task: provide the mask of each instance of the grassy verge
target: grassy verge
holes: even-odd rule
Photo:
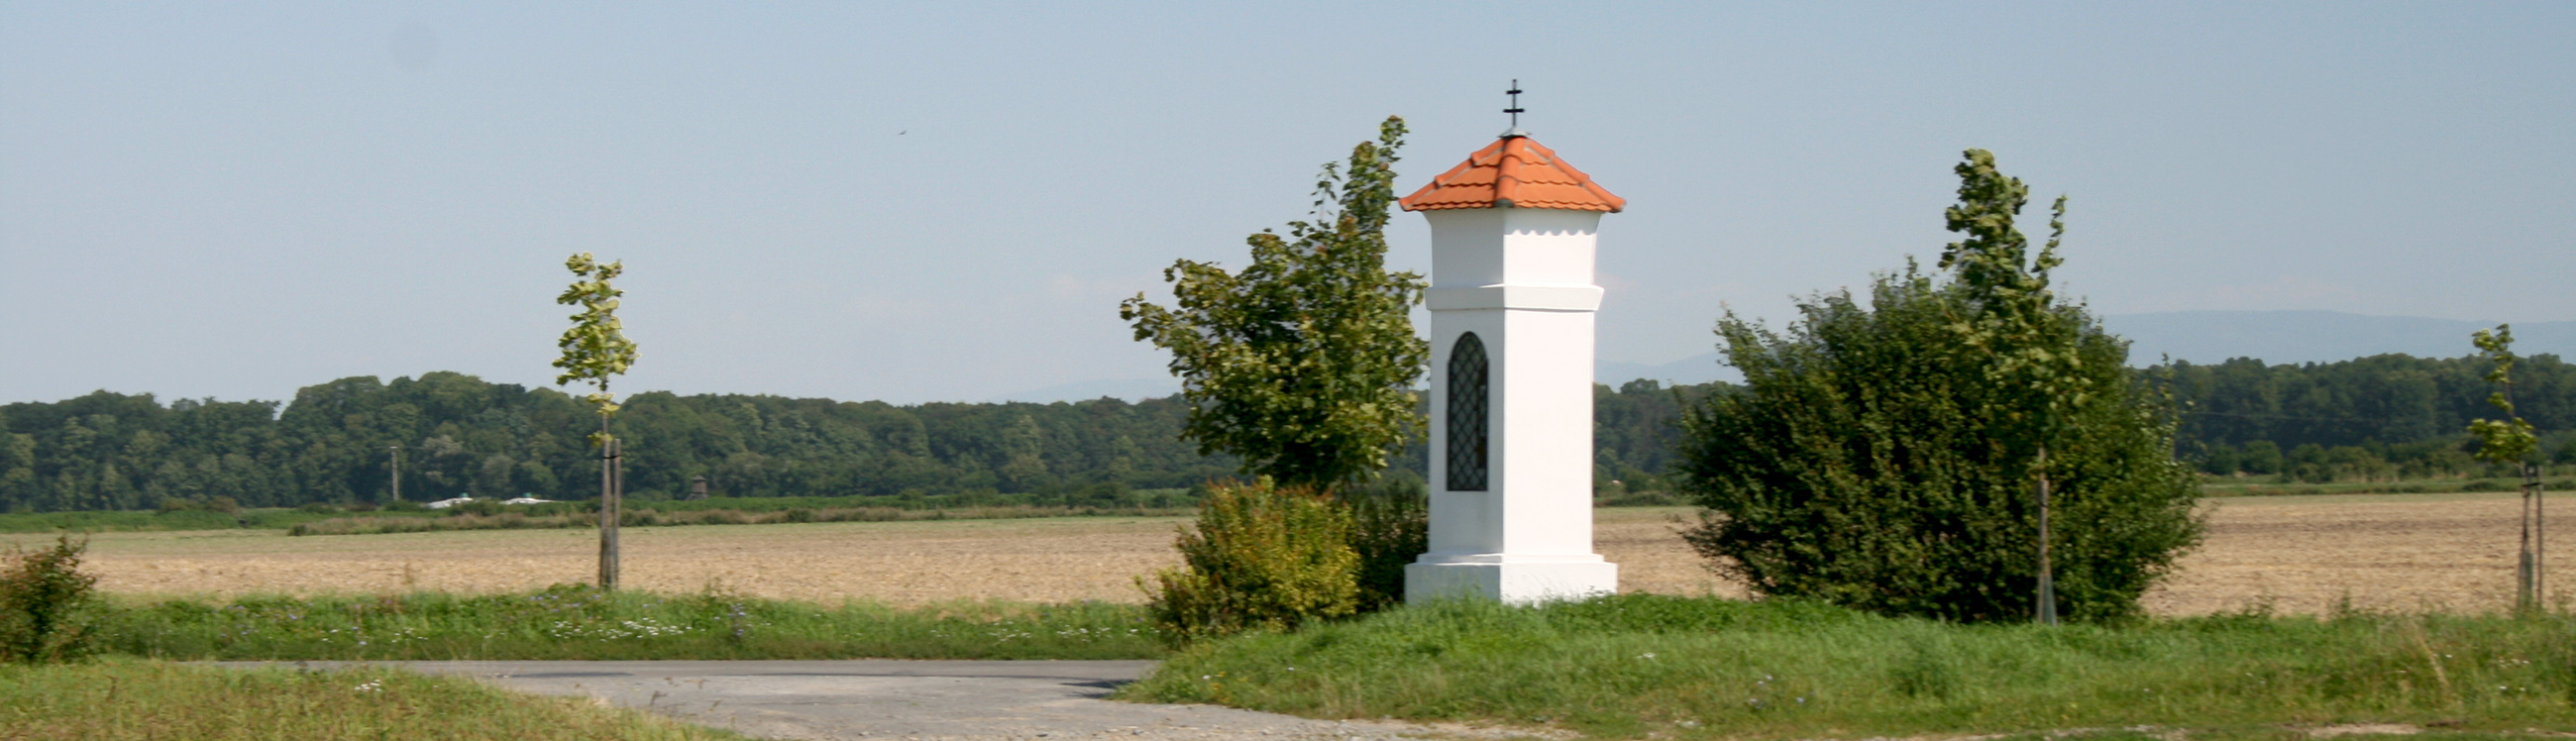
[[[299,524],[328,519],[341,515],[288,509],[249,509],[234,513],[203,510],[163,511],[92,511],[0,514],[0,533],[101,532],[148,532],[239,529],[286,529]]]
[[[199,660],[260,660],[827,659],[858,658],[1037,659],[1157,659],[1167,651],[1139,606],[1095,603],[1056,605],[974,601],[909,609],[854,602],[837,607],[709,593],[679,596],[626,591],[611,593],[569,584],[534,593],[470,596],[424,593],[395,597],[243,598],[221,606],[184,600],[109,608],[96,622],[100,647],[112,653],[151,658]]]
[[[345,534],[449,530],[596,527],[596,501],[559,502],[529,505],[503,505],[496,501],[479,501],[448,509],[428,510],[415,503],[394,506],[313,504],[297,508],[262,508],[225,512],[201,509],[161,511],[90,511],[0,514],[0,533],[53,532],[129,532],[283,528],[295,534]],[[1168,516],[1194,514],[1196,500],[1186,488],[1130,491],[1128,504],[1112,505],[1030,495],[946,495],[926,497],[871,496],[736,498],[626,502],[622,523],[629,526],[961,519],[999,519],[1089,516]]]
[[[1175,516],[1191,514],[1194,510],[1126,508],[999,506],[928,510],[887,507],[837,507],[750,511],[730,509],[628,509],[619,518],[622,526],[729,525],[827,522],[868,522],[967,519],[1014,519],[1105,516]],[[501,529],[573,529],[598,527],[597,513],[559,512],[555,514],[502,512],[494,514],[466,513],[444,517],[342,517],[298,524],[287,531],[290,536],[337,535]]]
[[[1264,634],[1202,644],[1176,654],[1151,676],[1120,691],[1123,698],[1157,702],[1210,702],[1318,717],[1378,717],[1562,727],[1598,736],[1773,738],[1854,737],[2156,727],[2224,736],[2270,737],[2300,725],[2402,723],[2463,732],[2576,729],[2576,619],[2357,615],[2321,620],[2246,615],[2101,627],[1969,626],[1876,617],[1823,606],[1632,595],[1535,609],[1458,602],[1410,608],[1288,635]]]
[[[2516,492],[2520,490],[2521,480],[2508,478],[2438,479],[2386,482],[2290,483],[2267,480],[2258,481],[2212,478],[2203,480],[2202,492],[2205,497],[2253,497],[2354,494],[2427,494]],[[2565,492],[2576,488],[2576,478],[2544,481],[2545,488],[2553,492]]]
[[[112,660],[76,665],[0,665],[0,739],[93,739],[98,741],[189,739],[208,741],[345,738],[391,738],[419,741],[479,739],[634,739],[646,741],[743,738],[738,735],[575,699],[522,695],[458,678],[424,676],[395,670],[358,668],[328,672],[201,667],[132,660]]]

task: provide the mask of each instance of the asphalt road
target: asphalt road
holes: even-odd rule
[[[1150,661],[946,661],[848,660],[840,661],[505,661],[305,662],[305,667],[326,668],[364,663],[430,673],[469,676],[517,690],[550,695],[583,696],[769,739],[1126,739],[1134,741],[1254,738],[1375,741],[1401,736],[1502,735],[1389,722],[1322,721],[1213,706],[1136,704],[1104,699],[1119,685],[1136,679],[1153,666]],[[228,665],[273,665],[283,662],[223,662]]]

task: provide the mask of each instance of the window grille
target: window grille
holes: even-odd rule
[[[1489,364],[1484,346],[1474,333],[1464,333],[1455,344],[1448,362],[1446,414],[1446,488],[1451,491],[1488,491],[1489,415]]]

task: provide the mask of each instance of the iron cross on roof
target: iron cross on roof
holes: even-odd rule
[[[1525,111],[1517,103],[1517,96],[1523,92],[1519,87],[1516,77],[1507,93],[1511,97],[1510,107],[1502,111],[1511,115],[1511,127],[1517,130],[1517,115]]]

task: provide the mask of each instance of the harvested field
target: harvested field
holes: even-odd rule
[[[2373,611],[2441,611],[2475,613],[2511,610],[2514,597],[2514,564],[2519,542],[2518,493],[2486,493],[2232,498],[2211,500],[2209,537],[2201,549],[2183,559],[2175,576],[2144,599],[2148,611],[2162,615],[2209,614],[2267,604],[2282,613],[2327,614],[2346,602],[2353,609]],[[2550,522],[2548,563],[2551,603],[2565,606],[2559,597],[2576,582],[2576,501],[2551,495],[2556,514]]]
[[[907,605],[962,599],[1141,602],[1133,577],[1177,562],[1169,543],[1182,518],[1105,517],[1028,520],[935,521],[630,528],[623,531],[626,586],[662,592],[696,592],[713,586],[750,595],[831,602],[854,598]],[[2210,537],[2168,584],[2147,596],[2148,609],[2162,615],[2208,614],[2265,603],[2282,612],[2322,614],[2346,599],[2356,609],[2490,611],[2508,608],[2517,531],[2513,494],[2254,497],[2212,500]],[[289,594],[513,591],[593,578],[597,533],[586,530],[505,530],[291,538],[274,531],[115,533],[94,535],[88,563],[108,592],[142,597]],[[1693,518],[1686,508],[1600,509],[1596,539],[1603,555],[1621,564],[1624,589],[1664,593],[1742,596],[1743,588],[1712,576],[1675,534]],[[2576,577],[2576,509],[2562,509],[2551,565],[2561,585]],[[0,541],[31,545],[51,538],[25,534],[0,536]]]

